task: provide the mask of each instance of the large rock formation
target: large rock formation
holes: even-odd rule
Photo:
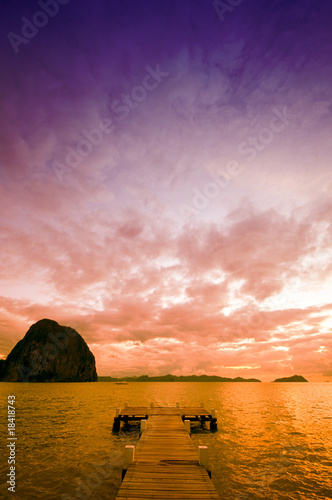
[[[308,382],[303,376],[299,375],[295,375],[290,377],[279,378],[273,381],[276,382]]]
[[[5,364],[5,360],[1,359],[0,360],[0,381],[1,381],[3,373],[4,373]]]
[[[8,356],[1,371],[2,375],[1,380],[11,382],[80,382],[97,381],[97,376],[94,357],[81,335],[72,328],[59,325],[57,322],[47,319],[43,319],[31,326],[23,339],[18,342]]]

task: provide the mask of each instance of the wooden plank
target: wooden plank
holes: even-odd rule
[[[188,433],[185,429],[178,408],[162,407],[151,408],[147,429],[143,431],[135,452],[134,462],[129,466],[117,496],[117,500],[166,500],[170,499],[177,500],[221,500],[205,468],[199,465],[197,451]],[[194,412],[199,409],[199,415],[208,415],[207,411],[201,408],[194,408]],[[125,412],[132,411],[132,408],[126,407]]]

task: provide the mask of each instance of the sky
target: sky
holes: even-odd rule
[[[95,355],[98,375],[209,375],[254,377],[264,381],[300,373],[311,381],[332,380],[332,236],[331,232],[332,84],[332,3],[328,0],[227,0],[214,2],[203,0],[15,0],[0,4],[1,67],[0,92],[0,356],[4,359],[33,323],[45,317],[77,329]]]

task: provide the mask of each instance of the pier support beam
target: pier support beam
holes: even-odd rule
[[[119,415],[121,410],[120,408],[116,408],[114,420],[112,431],[114,432],[118,432],[120,429],[121,423],[121,419],[120,421]]]
[[[212,419],[210,423],[210,430],[217,430],[217,417],[215,408],[210,410],[212,418]]]
[[[212,419],[210,423],[210,430],[212,431],[217,430],[218,426],[217,428],[217,419]]]
[[[118,432],[120,429],[121,422],[120,419],[116,418],[115,417],[112,429],[113,432]]]

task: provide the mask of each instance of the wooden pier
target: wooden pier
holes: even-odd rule
[[[129,420],[142,420],[144,424],[141,436],[136,449],[132,446],[126,446],[125,465],[126,472],[117,496],[115,500],[165,500],[169,499],[178,500],[221,500],[211,480],[207,469],[208,467],[207,447],[201,446],[196,449],[189,435],[190,421],[186,417],[191,417],[191,421],[212,419],[217,420],[203,408],[185,408],[159,407],[147,409],[128,407],[118,411],[114,421],[119,422]]]
[[[183,421],[189,420],[191,422],[200,421],[202,424],[210,422],[210,430],[217,430],[217,419],[215,415],[215,410],[213,409],[209,412],[201,406],[202,407],[188,407],[178,408]]]
[[[129,423],[131,421],[140,421],[148,419],[150,413],[150,409],[146,407],[130,407],[126,406],[122,411],[119,407],[116,411],[116,415],[114,418],[113,431],[119,431],[121,424],[121,422],[125,423]]]
[[[210,430],[217,430],[217,420],[214,409],[207,411],[202,405],[199,407],[183,407],[177,406],[176,409],[183,421],[200,422],[203,424],[208,423],[210,424]],[[113,431],[118,431],[121,426],[121,422],[126,423],[137,421],[148,420],[152,407],[130,407],[127,405],[122,409],[118,408],[116,411],[116,415],[114,418]]]

